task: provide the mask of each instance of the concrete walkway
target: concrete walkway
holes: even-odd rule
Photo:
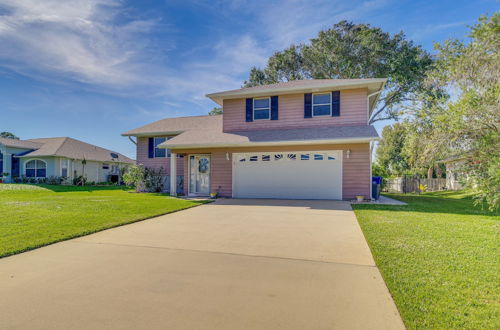
[[[214,203],[49,246],[0,260],[0,320],[2,329],[404,329],[403,325],[392,299],[382,279],[348,202],[316,201],[243,200],[221,200]]]

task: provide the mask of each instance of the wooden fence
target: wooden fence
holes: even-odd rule
[[[431,178],[431,179],[407,176],[408,177],[401,177],[387,180],[384,185],[383,190],[388,192],[405,193],[419,193],[423,191],[435,191],[446,190],[446,178]]]

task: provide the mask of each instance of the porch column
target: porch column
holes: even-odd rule
[[[5,172],[9,173],[7,176],[3,177],[4,182],[11,182],[12,174],[12,162],[11,164],[12,159],[11,154],[6,152],[4,152],[3,155],[3,170],[4,174]]]
[[[177,196],[177,191],[176,193],[177,187],[177,179],[176,181],[177,173],[177,163],[177,154],[172,152],[170,155],[170,195],[173,196]]]

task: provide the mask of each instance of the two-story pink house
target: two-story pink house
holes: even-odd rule
[[[376,130],[367,123],[387,79],[352,79],[340,80],[322,79],[295,81],[207,94],[209,98],[223,107],[223,115],[167,118],[127,132],[122,135],[137,137],[137,163],[150,167],[161,168],[168,179],[171,194],[175,196],[180,180],[185,194],[192,196],[205,196],[212,192],[224,197],[243,198],[327,199],[351,199],[358,195],[371,197],[371,144],[379,138]]]

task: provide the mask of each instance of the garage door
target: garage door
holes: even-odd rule
[[[237,153],[233,154],[233,198],[273,198],[296,199],[342,199],[342,151],[298,151],[296,152],[281,152]]]

